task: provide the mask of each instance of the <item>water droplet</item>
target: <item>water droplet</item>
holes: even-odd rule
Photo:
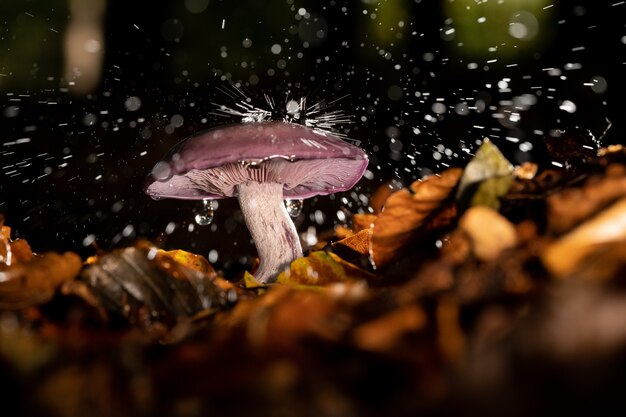
[[[203,200],[203,205],[199,212],[195,216],[195,221],[197,225],[203,226],[210,225],[214,217],[214,209],[211,200]]]
[[[127,111],[136,111],[140,108],[142,103],[140,98],[136,96],[129,96],[125,101],[124,105]]]
[[[156,163],[151,172],[153,177],[158,181],[165,181],[170,178],[171,178],[172,174],[169,164],[163,161],[161,161]]]
[[[291,217],[296,217],[301,213],[303,206],[303,201],[299,199],[289,199],[285,200],[285,206],[288,213]]]

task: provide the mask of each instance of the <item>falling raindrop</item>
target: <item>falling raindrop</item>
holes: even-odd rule
[[[197,225],[203,226],[210,225],[214,217],[214,209],[211,200],[203,200],[203,205],[199,212],[195,216],[195,221]]]
[[[291,217],[296,217],[301,213],[303,206],[303,201],[299,199],[289,199],[285,200],[285,206],[288,213]]]

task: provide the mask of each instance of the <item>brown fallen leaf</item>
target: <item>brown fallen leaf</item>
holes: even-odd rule
[[[611,242],[618,242],[626,240],[626,198],[622,198],[611,206],[585,222],[547,247],[541,256],[542,260],[551,273],[558,277],[563,277],[575,271],[580,261],[593,251],[598,245]]]
[[[188,318],[205,309],[218,310],[237,299],[237,294],[234,286],[225,288],[215,274],[204,274],[179,263],[146,242],[138,242],[135,246],[119,249],[100,256],[96,262],[86,267],[80,278],[87,284],[106,310],[122,316],[130,322],[150,329],[154,324],[159,325],[171,326],[182,319]]]
[[[373,263],[377,268],[387,264],[397,256],[402,248],[415,238],[421,228],[441,210],[445,208],[446,203],[449,199],[461,176],[462,170],[458,168],[451,168],[438,175],[434,175],[413,183],[409,189],[403,189],[392,194],[387,200],[383,211],[374,222],[370,248],[370,256]]]
[[[571,187],[548,197],[547,201],[548,209],[548,226],[551,232],[558,234],[563,234],[578,224],[604,208],[619,198],[626,196],[626,171],[622,165],[607,166],[606,176],[600,177],[593,177],[587,180],[582,187]]]
[[[82,267],[82,260],[78,255],[72,252],[61,253],[49,252],[34,257],[29,261],[8,266],[4,266],[0,271],[0,309],[19,309],[45,302],[52,298],[56,290],[62,283],[74,279],[79,273]]]
[[[411,304],[399,308],[373,320],[364,323],[355,328],[352,334],[352,338],[357,346],[362,349],[377,352],[390,352],[400,342],[403,337],[409,333],[416,332],[424,328],[427,323],[427,316],[422,307],[416,304]]]
[[[438,341],[442,352],[446,359],[453,362],[461,359],[464,352],[466,343],[464,334],[461,328],[459,320],[460,314],[460,306],[458,301],[452,297],[448,296],[444,296],[438,303],[436,311],[436,316],[438,332]]]
[[[10,247],[12,255],[12,263],[25,263],[30,261],[35,256],[27,241],[23,239],[18,239],[10,241]]]
[[[350,317],[341,312],[342,298],[329,291],[320,291],[311,287],[305,288],[279,284],[271,286],[261,297],[244,300],[238,303],[230,310],[219,313],[213,323],[214,332],[218,340],[227,340],[233,336],[251,345],[255,351],[264,350],[271,352],[285,351],[291,354],[306,347],[306,340],[318,339],[336,342],[350,323]]]
[[[352,220],[352,224],[353,232],[357,233],[362,230],[371,229],[373,224],[377,220],[377,216],[373,214],[358,214],[358,213],[353,216]]]
[[[313,338],[329,341],[337,341],[350,322],[349,316],[341,314],[339,301],[325,292],[297,289],[292,289],[285,292],[279,301],[274,304],[269,311],[267,317],[263,320],[266,324],[263,335],[256,335],[263,337],[271,350],[280,349],[291,351],[298,349],[298,343]]]
[[[393,181],[387,181],[377,188],[369,199],[370,206],[374,211],[375,214],[380,214],[388,197],[399,189],[397,186],[395,186]]]
[[[472,251],[477,258],[483,261],[488,261],[497,258],[503,250],[514,247],[517,242],[516,230],[513,224],[498,212],[490,207],[482,206],[476,206],[468,209],[464,214],[459,221],[459,228],[466,233],[470,240]]]
[[[334,250],[339,251],[347,249],[355,252],[362,255],[366,255],[369,253],[370,241],[372,233],[372,229],[364,229],[354,234],[339,241],[332,243],[331,246]]]

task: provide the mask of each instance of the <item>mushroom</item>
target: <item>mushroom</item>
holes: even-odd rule
[[[271,281],[295,259],[302,256],[302,249],[296,229],[283,203],[283,199],[303,199],[318,195],[325,195],[347,190],[353,187],[363,174],[368,164],[367,155],[359,148],[344,141],[328,132],[286,122],[261,122],[232,125],[213,129],[185,139],[169,151],[162,161],[158,162],[149,175],[144,188],[145,192],[154,199],[167,198],[201,200],[237,197],[247,226],[255,244],[261,262],[255,276],[261,282],[266,283]]]

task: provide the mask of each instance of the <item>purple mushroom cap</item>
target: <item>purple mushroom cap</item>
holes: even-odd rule
[[[283,183],[283,198],[300,199],[348,190],[361,178],[368,164],[367,155],[359,148],[340,139],[330,133],[295,124],[283,122],[264,122],[233,125],[213,129],[186,139],[170,150],[163,160],[157,163],[148,177],[144,189],[147,194],[156,199],[165,198],[188,199],[218,199],[237,195],[237,184],[248,181]]]

